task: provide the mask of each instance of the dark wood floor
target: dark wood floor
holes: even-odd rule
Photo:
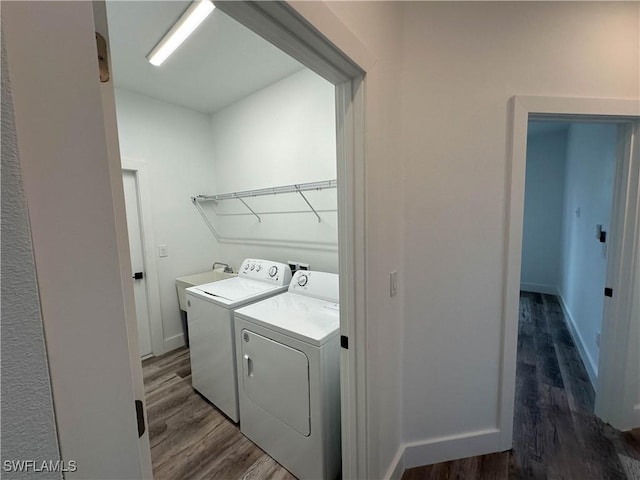
[[[240,433],[239,429],[214,407],[192,389],[188,348],[182,348],[162,356],[143,361],[143,372],[148,415],[153,471],[155,480],[219,479],[228,480],[296,480],[293,476]]]
[[[594,392],[575,346],[565,324],[561,307],[554,296],[522,292],[520,301],[513,450],[507,452],[475,457],[406,470],[401,480],[490,479],[568,479],[575,480],[640,479],[640,435],[628,432],[622,433],[603,423],[593,415]]]

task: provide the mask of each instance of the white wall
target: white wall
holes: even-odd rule
[[[219,193],[269,187],[278,185],[336,179],[335,99],[334,86],[308,69],[303,69],[215,113],[212,117],[212,145],[216,172],[215,187]]]
[[[601,224],[606,232],[610,231],[614,175],[616,164],[616,125],[586,124],[571,124],[568,135],[565,183],[564,216],[562,242],[562,261],[559,287],[560,295],[586,367],[593,383],[597,376],[599,351],[595,338],[601,329],[604,301],[603,290],[605,286],[606,267],[605,246],[595,237],[596,224]]]
[[[2,45],[1,134],[2,164],[1,206],[2,272],[2,292],[1,360],[2,418],[1,441],[2,462],[14,460],[56,461],[60,459],[46,349],[45,343],[27,207],[19,157],[5,46],[4,41]],[[24,473],[3,471],[2,478],[26,478]],[[40,474],[31,473],[32,477],[63,478],[60,472]]]
[[[404,440],[408,443],[407,466],[498,450],[499,441],[501,322],[505,255],[506,181],[508,170],[509,100],[514,94],[582,97],[637,98],[639,72],[638,27],[638,3],[417,2],[404,4],[403,147],[405,165],[404,252],[405,323],[404,330]]]
[[[304,69],[231,105],[212,116],[212,156],[215,167],[215,188],[206,193],[224,193],[293,184],[336,179],[335,87],[308,69]],[[202,204],[220,236],[220,257],[237,269],[245,257],[260,257],[284,262],[292,260],[310,264],[313,269],[337,272],[337,198],[335,189],[305,193],[314,208],[326,211],[320,212],[321,222],[311,212],[302,198],[297,194],[250,198],[245,201],[257,212],[283,212],[298,211],[302,213],[261,215],[261,223],[238,200]],[[217,216],[214,213],[233,214],[229,216]]]
[[[567,130],[529,134],[527,140],[525,203],[523,233],[521,280],[521,289],[527,291],[556,294],[559,280],[564,191],[565,163]]]
[[[215,240],[189,198],[198,194],[210,192],[214,184],[214,171],[211,157],[210,116],[122,89],[116,89],[116,108],[122,161],[125,168],[130,160],[145,163],[149,182],[153,230],[152,234],[157,248],[151,253],[156,256],[165,348],[169,350],[182,345],[184,340],[175,285],[175,277],[209,270],[215,260],[220,260],[220,253]],[[168,257],[158,258],[157,245],[168,245]]]

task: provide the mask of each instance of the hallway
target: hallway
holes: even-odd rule
[[[562,308],[555,296],[521,291],[520,300],[513,449],[507,452],[475,457],[407,470],[401,480],[454,479],[573,479],[577,480],[640,479],[640,435],[628,432],[620,432],[603,423],[593,415],[595,394],[563,318]]]

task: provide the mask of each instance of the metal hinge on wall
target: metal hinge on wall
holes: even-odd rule
[[[96,32],[95,34],[96,38],[97,50],[98,57],[99,69],[100,82],[104,83],[109,81],[110,77],[109,67],[108,60],[108,54],[107,43],[103,36]]]

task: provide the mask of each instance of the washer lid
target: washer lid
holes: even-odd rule
[[[339,333],[339,304],[287,292],[244,307],[235,311],[236,316],[316,346],[321,345]]]
[[[235,277],[228,279],[209,283],[188,288],[187,292],[195,293],[199,296],[224,305],[228,306],[255,298],[259,298],[275,291],[281,290],[287,287],[280,287],[276,285],[244,278]]]

